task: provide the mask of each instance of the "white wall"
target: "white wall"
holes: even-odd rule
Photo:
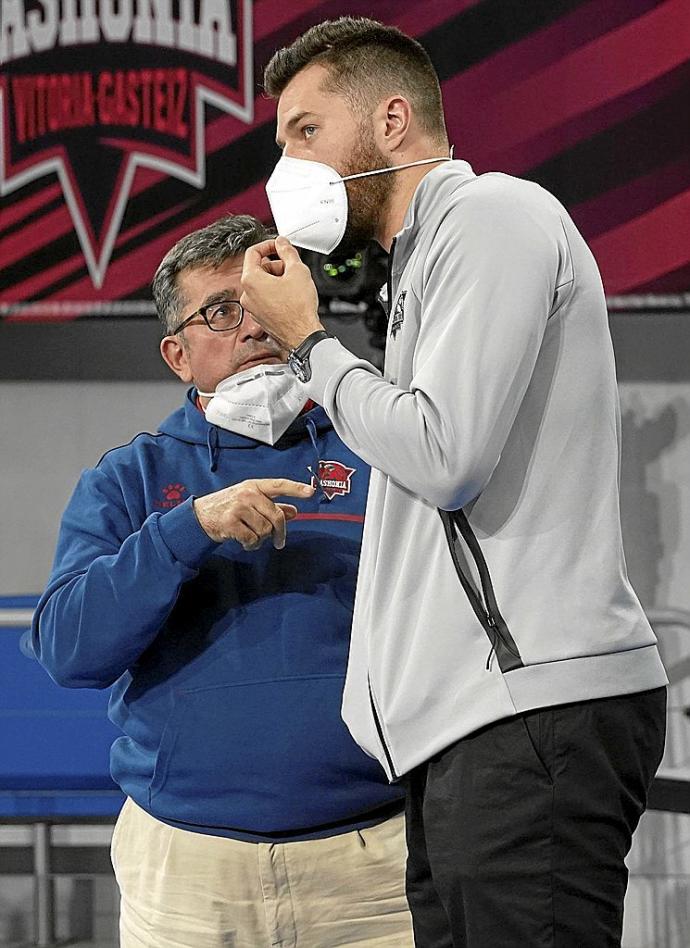
[[[668,606],[690,609],[690,382],[623,382],[620,386],[623,439],[621,469],[621,503],[627,563],[630,577],[645,607]]]
[[[127,442],[141,430],[155,431],[158,423],[182,402],[186,386],[174,379],[169,382],[112,382],[60,381],[0,382],[0,479],[4,500],[0,526],[0,595],[40,593],[50,571],[60,516],[82,469],[96,464],[103,453],[110,448]]]
[[[669,608],[690,611],[690,384],[647,381],[620,384],[623,430],[623,446],[621,468],[621,500],[625,548],[630,578],[645,607],[650,611]],[[623,948],[686,948],[690,943],[690,815],[650,811],[643,818],[627,862],[631,873],[626,907]],[[690,682],[687,678],[670,687],[667,746],[662,772],[690,773],[690,720],[684,710],[690,706]],[[661,651],[668,669],[690,656],[690,631],[667,628],[658,630]]]

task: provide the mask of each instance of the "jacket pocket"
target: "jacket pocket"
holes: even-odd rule
[[[495,653],[502,674],[524,666],[517,646],[499,609],[487,564],[478,541],[463,510],[446,511],[439,508],[438,511],[442,521],[450,554],[461,585],[477,618],[491,643],[491,649],[486,663],[487,671],[490,667],[492,658]],[[468,570],[462,566],[467,563],[460,537],[473,559],[480,579],[482,594],[476,588]]]
[[[554,708],[544,708],[525,712],[520,715],[526,735],[539,766],[552,785],[554,781],[555,749]]]

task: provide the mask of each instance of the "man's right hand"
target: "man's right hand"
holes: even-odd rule
[[[283,496],[306,499],[312,496],[314,488],[307,484],[285,479],[277,478],[248,480],[193,500],[193,509],[202,528],[209,537],[217,542],[234,539],[247,551],[257,550],[270,536],[276,549],[281,549],[285,546],[287,522],[297,517],[297,508],[290,504],[274,503],[273,498]]]

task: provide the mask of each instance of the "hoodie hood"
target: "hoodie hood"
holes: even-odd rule
[[[266,447],[262,442],[224,429],[207,421],[204,413],[197,406],[198,390],[193,386],[187,392],[184,404],[165,419],[159,426],[159,432],[184,442],[194,444],[207,445],[211,454],[225,448],[236,448],[252,449]],[[331,430],[332,425],[325,412],[319,405],[297,417],[274,446],[278,450],[308,436],[305,419],[310,418],[318,431]]]

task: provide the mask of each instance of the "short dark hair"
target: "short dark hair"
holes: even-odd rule
[[[330,74],[325,87],[346,97],[353,108],[361,113],[370,111],[373,104],[388,94],[401,93],[409,100],[422,129],[440,144],[446,144],[447,138],[439,80],[428,54],[419,43],[397,29],[368,18],[344,17],[314,25],[289,46],[277,50],[264,70],[264,87],[268,95],[277,100],[292,79],[306,66],[317,63],[326,67]]]
[[[152,292],[158,315],[166,333],[170,332],[179,321],[184,302],[181,296],[177,279],[180,272],[189,267],[219,267],[227,260],[244,254],[249,247],[274,235],[260,220],[250,215],[227,215],[202,228],[194,231],[179,240],[167,253],[158,267],[152,283]]]

